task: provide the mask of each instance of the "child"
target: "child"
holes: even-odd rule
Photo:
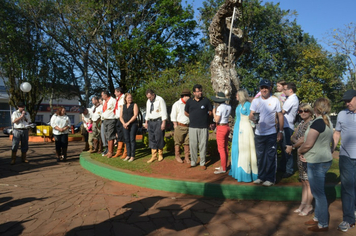
[[[87,129],[88,133],[92,133],[93,132],[92,129],[92,125],[93,127],[92,123],[93,123],[92,119],[89,119],[87,125]]]
[[[276,91],[277,90],[274,94],[274,96],[276,96],[279,100],[281,103],[281,105],[282,107],[286,99],[285,93],[284,95],[283,90],[285,84],[286,86],[286,82],[283,80],[281,80],[277,82],[277,87]]]

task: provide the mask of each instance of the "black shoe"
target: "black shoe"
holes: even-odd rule
[[[287,173],[287,172],[283,174],[282,178],[288,178],[292,176],[294,174],[290,173]]]
[[[102,156],[106,155],[108,152],[108,148],[107,148],[102,152]]]

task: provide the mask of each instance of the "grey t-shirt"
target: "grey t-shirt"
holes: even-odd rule
[[[356,113],[352,112],[347,109],[340,112],[337,117],[337,121],[335,129],[336,131],[341,132],[341,140],[340,155],[347,156],[351,158],[352,159],[356,159]]]

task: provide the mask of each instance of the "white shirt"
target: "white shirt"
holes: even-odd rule
[[[107,103],[104,99],[103,108],[104,109],[106,102],[107,104],[107,106],[105,111],[103,111],[102,116],[105,120],[112,119],[116,119],[116,117],[114,111],[116,103],[116,99],[112,97],[110,97]]]
[[[295,118],[297,114],[299,105],[299,100],[295,93],[289,96],[284,103],[283,108],[284,112],[285,110],[284,117],[284,128],[289,128],[294,130],[294,124]]]
[[[172,109],[170,116],[172,122],[177,122],[188,125],[189,123],[189,117],[186,116],[184,112],[185,107],[185,103],[181,100],[183,99],[181,98],[173,104]]]
[[[84,115],[84,113],[82,113],[82,119],[84,128],[87,128],[87,124],[89,121],[90,118],[91,120],[91,110],[89,109],[87,109],[88,111],[87,115]]]
[[[146,115],[145,119],[147,120],[160,118],[163,120],[167,120],[168,115],[167,114],[166,104],[163,98],[157,95],[155,95],[154,108],[152,112],[150,112],[151,104],[151,102],[148,98],[146,105]]]
[[[14,124],[14,128],[20,129],[27,128],[26,126],[30,124],[31,122],[30,116],[28,112],[26,112],[24,117],[20,120],[19,119],[18,123],[14,123],[15,122],[13,121],[17,119],[23,114],[18,110],[17,110],[13,112],[11,116],[11,120]]]
[[[117,109],[115,111],[115,116],[117,119],[120,118],[120,113],[122,108],[124,104],[125,93],[124,95],[123,93],[119,99],[116,99],[117,105]]]
[[[217,107],[215,115],[221,117],[219,123],[222,124],[227,124],[228,122],[229,116],[231,112],[231,106],[227,104],[223,103],[222,103]]]
[[[96,107],[94,105],[91,110],[92,110],[91,117],[93,121],[94,122],[95,122],[99,119],[101,118],[102,110],[102,105],[100,105]],[[95,113],[94,111],[95,109]]]
[[[278,98],[274,96],[271,96],[267,99],[262,99],[262,96],[259,97],[254,99],[251,104],[250,110],[253,112],[258,112],[260,113],[260,117],[259,122],[256,126],[256,132],[255,130],[256,135],[268,135],[276,133],[276,118],[277,114],[275,113],[281,112],[281,106],[280,102]]]
[[[63,128],[67,126],[69,126],[70,122],[69,117],[67,115],[61,116],[57,116],[55,113],[51,118],[51,119],[50,123],[53,129],[53,134],[56,135],[67,134],[69,131],[69,129],[65,130],[66,131],[61,132],[55,129],[56,126],[60,127],[58,128]]]

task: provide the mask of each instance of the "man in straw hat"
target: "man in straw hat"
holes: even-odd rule
[[[189,143],[191,158],[191,163],[190,167],[196,166],[197,158],[197,147],[199,143],[200,165],[203,170],[206,170],[205,161],[208,136],[209,118],[212,113],[212,106],[209,100],[202,96],[202,86],[198,84],[193,86],[193,92],[194,98],[187,101],[185,108],[185,115],[189,117]]]
[[[174,125],[174,131],[175,153],[175,158],[179,163],[183,163],[183,162],[180,156],[180,147],[183,143],[184,148],[185,160],[186,163],[190,163],[189,156],[189,119],[185,114],[185,108],[187,100],[190,98],[191,94],[189,90],[190,89],[183,89],[182,93],[181,91],[180,99],[173,104],[171,114],[170,116],[172,121]]]
[[[356,207],[356,90],[347,90],[342,98],[347,108],[339,113],[337,117],[337,122],[333,136],[334,142],[334,148],[336,147],[341,137],[341,144],[339,156],[339,164],[341,184],[341,195],[343,214],[343,221],[338,225],[338,230],[346,232],[349,229],[355,227]]]

